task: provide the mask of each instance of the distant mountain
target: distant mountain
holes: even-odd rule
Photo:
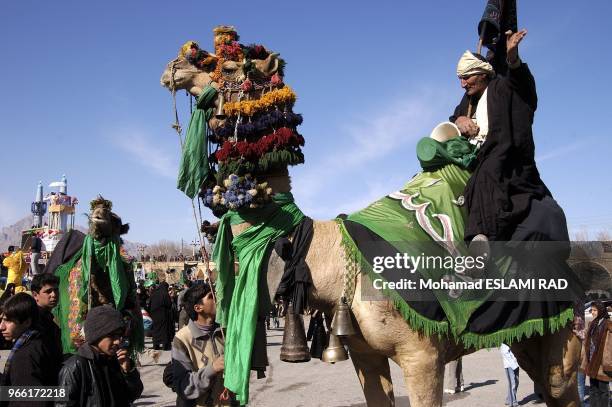
[[[21,235],[22,231],[28,228],[32,225],[32,216],[27,216],[17,221],[17,222],[12,225],[7,226],[3,227],[0,231],[0,251],[5,253],[8,249],[8,246],[13,245],[18,247],[21,243]]]
[[[0,252],[6,252],[9,245],[19,246],[21,243],[21,237],[22,231],[31,227],[32,223],[32,215],[23,218],[11,225],[2,227],[0,230]],[[124,248],[130,255],[135,256],[139,253],[137,248],[140,243],[136,242],[131,242],[124,239]],[[87,228],[80,225],[75,225],[75,229],[87,234]]]

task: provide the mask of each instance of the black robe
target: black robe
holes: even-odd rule
[[[464,194],[468,212],[468,219],[465,232],[465,239],[469,240],[477,234],[484,234],[491,240],[509,240],[517,227],[529,213],[532,199],[541,199],[551,194],[541,179],[534,160],[535,149],[531,127],[537,104],[535,81],[526,64],[522,63],[515,69],[510,69],[507,77],[498,76],[489,82],[487,94],[487,105],[489,125],[489,131],[485,142],[480,149],[475,170],[466,186]],[[453,124],[458,116],[467,116],[468,100],[465,94],[450,120]]]
[[[172,315],[172,301],[168,291],[169,286],[166,282],[162,282],[152,293],[150,301],[150,312],[149,312],[153,322],[151,332],[154,345],[158,343],[166,346],[170,344],[174,336],[174,321]]]

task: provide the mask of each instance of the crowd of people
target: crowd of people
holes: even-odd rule
[[[0,306],[1,317],[0,328],[6,349],[10,349],[0,380],[0,386],[60,386],[66,391],[61,401],[27,401],[30,406],[128,406],[141,395],[143,387],[135,362],[124,346],[125,322],[120,312],[107,305],[91,308],[84,325],[85,341],[74,355],[64,355],[61,340],[61,332],[53,317],[52,311],[57,305],[59,297],[59,279],[51,274],[37,274],[31,280],[30,293],[24,292],[13,294],[10,287],[5,288]],[[1,405],[22,405],[23,401],[2,401]]]
[[[612,322],[610,318],[612,307],[607,307],[600,299],[590,303],[586,313],[591,314],[586,318],[587,324],[581,319],[575,319],[573,332],[582,341],[581,363],[577,373],[578,391],[581,406],[600,407],[610,407],[609,383],[612,379],[612,350],[605,351],[612,348],[612,343],[608,343],[608,336],[612,337]],[[499,348],[507,382],[507,393],[505,401],[505,405],[513,407],[520,405],[517,395],[519,384],[519,364],[509,345],[503,344]],[[464,392],[464,383],[461,357],[456,361],[448,363],[445,368],[444,392],[451,394]],[[543,401],[543,395],[538,386],[534,384],[533,396],[536,400]],[[587,394],[586,381],[587,376],[589,380],[589,386]]]
[[[196,253],[195,255],[191,256],[186,256],[182,254],[175,255],[169,256],[165,254],[157,255],[151,255],[147,254],[147,255],[140,256],[140,262],[173,262],[196,261],[201,261],[202,257],[200,253]]]

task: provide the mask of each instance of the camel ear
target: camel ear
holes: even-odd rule
[[[122,235],[128,233],[129,229],[129,224],[122,224],[120,230],[120,235]]]

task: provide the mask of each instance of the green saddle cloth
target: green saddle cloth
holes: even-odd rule
[[[348,216],[347,220],[363,226],[380,237],[398,252],[414,256],[466,256],[467,251],[463,236],[467,214],[462,193],[471,174],[468,169],[472,166],[476,156],[475,147],[461,137],[443,143],[427,138],[418,143],[417,154],[424,171],[415,176],[400,190],[382,198],[363,209]],[[523,322],[501,332],[490,332],[485,335],[468,332],[466,328],[474,312],[487,301],[493,291],[467,291],[451,296],[448,290],[433,290],[433,295],[443,310],[445,317],[441,320],[430,319],[416,312],[396,290],[383,289],[383,294],[393,301],[396,308],[412,327],[426,334],[452,335],[468,346],[482,347],[497,346],[503,342],[509,343],[525,335],[529,336],[535,332],[542,334],[546,329],[553,331],[560,328],[573,318],[573,309],[565,307],[560,314]],[[373,279],[379,279],[384,275],[375,273],[342,221],[338,220],[348,258],[360,264],[361,271],[369,276],[369,288]],[[455,273],[446,266],[435,268],[420,268],[416,271],[421,279],[438,281]],[[495,259],[495,278],[503,278],[510,263],[510,258]]]

